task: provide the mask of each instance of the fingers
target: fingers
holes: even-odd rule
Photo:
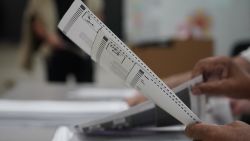
[[[211,125],[202,123],[196,124],[191,125],[186,128],[185,132],[187,136],[195,140],[208,141],[233,141],[237,140],[242,141],[248,141],[250,137],[249,130],[250,132],[250,126],[244,122],[236,121],[232,123],[227,125]]]
[[[226,90],[225,89],[227,85],[227,84],[226,80],[222,80],[220,81],[215,81],[205,82],[197,85],[192,88],[192,91],[194,95],[199,95],[204,94],[211,95],[220,94],[224,94]]]
[[[234,127],[238,127],[249,126],[249,125],[241,121],[235,121],[230,124],[228,125]]]
[[[205,64],[206,60],[202,60],[198,62],[195,66],[192,71],[192,77],[195,77],[202,74],[203,76],[203,74],[206,69],[204,68],[209,67],[202,64]]]
[[[198,75],[202,74],[205,78],[209,79],[211,77],[218,77],[219,79],[227,77],[229,73],[228,68],[231,62],[231,59],[227,57],[209,57],[211,58],[207,58],[200,61],[196,64],[192,72],[192,77],[198,76]]]
[[[195,66],[192,72],[192,76],[194,77],[199,75],[202,74],[203,74],[203,72],[209,68],[211,68],[215,62],[214,60],[216,59],[214,57],[210,57],[210,58],[203,59],[198,62]]]
[[[185,131],[186,135],[191,138],[195,140],[207,140],[211,139],[217,135],[215,134],[220,134],[221,130],[220,132],[221,128],[220,127],[215,125],[211,125],[200,123],[196,124],[194,124],[187,127]]]

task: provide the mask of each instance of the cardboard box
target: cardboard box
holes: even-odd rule
[[[136,46],[132,47],[132,50],[151,68],[159,77],[164,78],[168,77],[174,74],[185,72],[191,70],[197,62],[201,59],[208,57],[213,56],[213,42],[210,40],[188,40],[186,41],[173,41],[168,45],[153,45],[136,47]]]

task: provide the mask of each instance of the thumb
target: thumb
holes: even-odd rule
[[[196,140],[202,140],[211,138],[212,135],[216,135],[214,134],[220,132],[220,127],[215,125],[211,125],[203,123],[200,123],[196,124],[190,125],[186,128],[185,133],[187,136]]]

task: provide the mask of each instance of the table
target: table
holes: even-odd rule
[[[28,125],[29,121],[25,121],[25,119],[21,119],[17,121],[6,119],[0,119],[0,140],[7,141],[50,141],[52,140],[56,131],[58,127],[52,124],[45,124],[41,122],[37,121],[33,122],[33,124],[29,124]],[[59,84],[55,85],[39,84],[30,82],[26,83],[22,83],[18,85],[13,89],[7,92],[7,93],[1,97],[5,99],[16,100],[52,100],[59,101],[64,100],[75,101],[75,100],[79,101],[79,99],[71,99],[67,96],[69,90],[75,89],[75,88]],[[116,136],[99,136],[93,137],[85,136],[74,133],[74,137],[72,141],[122,141],[128,140],[133,141],[145,141],[149,140],[162,141],[160,140],[169,141],[167,140],[176,141],[186,141],[188,140],[185,135],[181,132],[169,132],[163,134],[149,133],[142,135],[143,134],[135,135],[127,134]],[[94,119],[93,115],[87,115],[83,118],[79,119],[78,118],[79,122],[83,122],[87,120],[92,120]],[[76,120],[68,125],[72,130],[72,126],[76,124]],[[90,85],[78,86],[81,87],[94,87],[96,86]],[[105,115],[101,115],[95,118],[99,118]]]

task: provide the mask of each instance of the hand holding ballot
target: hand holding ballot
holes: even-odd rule
[[[191,125],[186,128],[186,134],[191,138],[198,141],[248,141],[250,137],[250,127],[248,124],[238,121],[237,121],[227,125],[219,125],[221,126],[214,125],[210,125],[202,123]]]
[[[198,85],[193,88],[193,93],[197,95],[201,94],[214,95],[223,95],[234,98],[250,98],[250,93],[249,95],[250,89],[249,85],[250,83],[250,76],[247,71],[243,69],[230,58],[226,57],[212,57],[210,58],[204,59],[197,63],[193,70],[193,76],[203,74],[205,81],[205,82]]]
[[[193,76],[202,74],[205,78],[205,82],[199,84],[193,88],[193,93],[197,95],[204,93],[208,95],[223,95],[228,96],[234,98],[243,98],[250,99],[250,88],[249,90],[250,78],[247,70],[249,63],[239,63],[237,57],[237,60],[226,57],[213,57],[209,58],[199,61],[193,70]],[[249,131],[250,133],[250,126],[242,122],[237,121],[227,125],[210,125],[202,123],[191,125],[186,128],[186,134],[190,137],[196,140],[209,141],[219,141],[223,140],[228,141],[245,141],[249,140],[250,136]],[[233,105],[234,110],[242,111],[242,107],[238,104],[243,102],[238,102]]]

